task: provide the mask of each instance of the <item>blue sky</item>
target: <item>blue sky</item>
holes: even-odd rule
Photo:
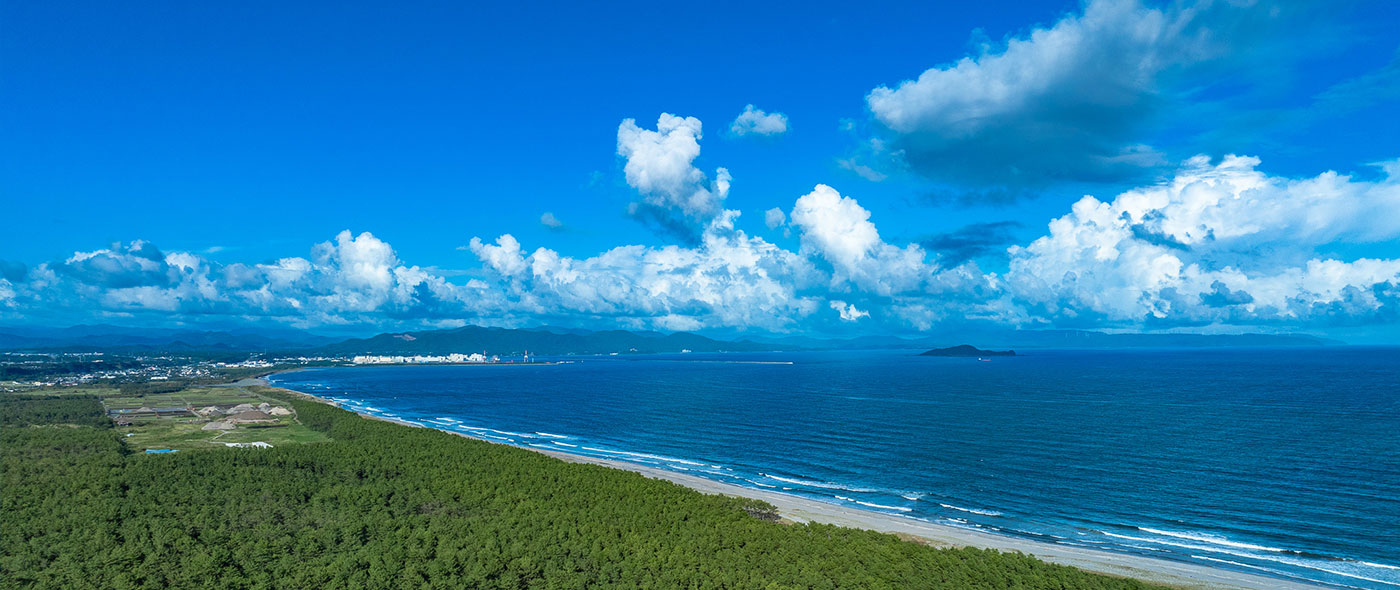
[[[1216,331],[1303,331],[1365,341],[1393,341],[1400,330],[1400,168],[1384,169],[1400,157],[1400,6],[1385,2],[1141,2],[1099,1],[938,5],[932,3],[659,5],[614,3],[576,5],[358,4],[7,3],[0,7],[0,191],[5,201],[0,253],[0,323],[279,324],[325,331],[405,329],[469,323],[832,334],[932,332],[969,326]]]

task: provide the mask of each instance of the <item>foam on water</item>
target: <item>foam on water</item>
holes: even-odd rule
[[[516,442],[512,439],[483,433],[473,434],[476,436],[498,440],[511,443]]]
[[[854,487],[832,482],[822,482],[811,480],[778,476],[767,473],[759,473],[760,476],[783,482],[802,486],[859,493],[876,493],[886,491],[871,488],[859,487]]]
[[[839,495],[834,495],[833,497],[840,500],[865,506],[878,509],[908,512],[912,510],[911,508],[895,506],[884,505],[862,501],[850,497]]]
[[[1277,570],[1236,561],[1220,559],[1207,556],[1197,555],[1191,555],[1190,557],[1197,559],[1229,564],[1241,567],[1263,571],[1275,574],[1284,573]]]
[[[582,447],[583,449],[598,452],[616,455],[621,455],[633,457],[651,459],[671,463],[678,463],[686,465],[703,466],[705,463],[676,458],[650,454],[616,450],[604,449],[593,447]]]
[[[749,481],[751,481],[741,475],[729,472],[704,470],[697,470],[701,473],[721,477]],[[773,487],[772,485],[767,487]]]
[[[1386,576],[1383,567],[1377,568],[1367,562],[1338,559],[1324,559],[1295,557],[1278,553],[1298,553],[1286,550],[1267,547],[1251,552],[1247,549],[1219,543],[1205,545],[1176,541],[1123,535],[1099,530],[1102,535],[1126,540],[1170,546],[1286,565],[1330,573],[1335,575],[1393,586],[1400,587],[1400,576]],[[1197,540],[1192,537],[1174,536],[1186,540]],[[1352,566],[1351,569],[1340,569],[1340,565]],[[1376,573],[1369,570],[1381,570]]]
[[[1136,527],[1138,530],[1158,535],[1198,541],[1235,548],[1285,553],[1300,553],[1291,550],[1232,541],[1222,536],[1204,533],[1181,532],[1161,530],[1145,527]]]
[[[856,500],[855,503],[869,507],[881,509],[894,510],[904,512],[908,512],[912,511],[912,508],[904,507],[883,505],[879,504]]]
[[[967,508],[960,507],[944,503],[940,503],[939,505],[945,508],[964,512],[986,516],[1003,516],[1002,512],[990,510]]]

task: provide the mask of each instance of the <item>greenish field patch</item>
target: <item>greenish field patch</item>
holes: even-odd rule
[[[139,422],[131,427],[120,427],[116,429],[128,447],[135,451],[150,449],[176,449],[182,451],[219,450],[230,449],[224,443],[267,442],[275,447],[326,441],[330,438],[323,433],[311,430],[293,420],[285,420],[275,427],[267,428],[253,428],[248,425],[240,425],[230,431],[206,431],[201,429],[209,421],[189,419],[161,418],[146,422]]]
[[[88,395],[100,397],[118,394],[119,389],[114,386],[110,387],[99,385],[84,385],[82,386],[52,387],[51,386],[35,387],[28,386],[12,393],[30,396],[65,396]]]
[[[230,406],[246,403],[257,404],[267,402],[276,405],[275,401],[255,393],[244,387],[197,387],[180,390],[176,392],[141,395],[123,395],[115,389],[103,397],[103,402],[107,409],[134,409],[143,407],[162,408],[187,407],[197,409],[209,406]]]

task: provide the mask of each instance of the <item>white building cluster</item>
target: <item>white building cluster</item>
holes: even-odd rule
[[[257,359],[250,359],[250,360],[234,363],[230,363],[224,362],[214,363],[214,366],[224,368],[269,368],[276,365],[272,362],[267,360]]]
[[[496,362],[499,358],[494,356],[489,359],[483,353],[473,353],[467,354],[454,353],[446,355],[418,355],[408,356],[386,355],[364,355],[354,356],[351,360],[352,364],[362,365],[385,364],[443,364]]]

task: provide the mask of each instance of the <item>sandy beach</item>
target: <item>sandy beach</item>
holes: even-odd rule
[[[749,488],[633,463],[515,445],[511,445],[569,462],[594,464],[638,473],[647,477],[667,481],[709,494],[718,494],[762,500],[775,506],[783,518],[795,522],[811,522],[871,530],[915,538],[936,546],[973,547],[1028,554],[1048,562],[1066,565],[1097,573],[1138,579],[1185,589],[1265,590],[1293,590],[1329,588],[1313,584],[1222,569],[1208,566],[1032,540],[972,530],[888,514],[838,505],[789,494]],[[394,422],[410,427],[424,426],[362,413],[367,418]],[[288,390],[334,406],[338,404],[310,394]],[[460,436],[497,444],[501,443],[457,432],[447,431]],[[258,384],[271,386],[265,379],[258,379]]]

